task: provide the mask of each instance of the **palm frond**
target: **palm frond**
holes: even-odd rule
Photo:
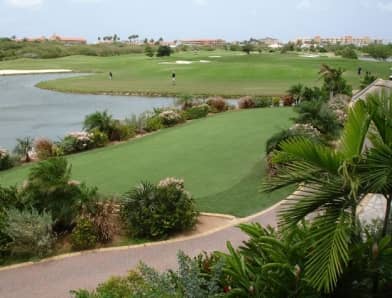
[[[350,108],[345,126],[340,141],[340,147],[341,151],[346,159],[351,159],[356,156],[360,155],[363,149],[364,142],[369,128],[370,122],[370,116],[367,112],[364,101],[357,101],[354,106]]]
[[[306,266],[307,270],[305,274],[311,284],[317,289],[322,292],[331,293],[336,285],[339,277],[342,273],[349,260],[350,232],[352,225],[350,214],[346,211],[342,210],[327,211],[326,214],[319,217],[314,221],[314,229],[311,237],[314,241],[314,246],[310,253]]]

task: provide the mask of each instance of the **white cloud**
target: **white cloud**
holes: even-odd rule
[[[202,6],[206,6],[208,4],[207,0],[192,0],[195,5]]]
[[[12,6],[20,8],[24,8],[35,7],[42,5],[43,1],[44,0],[6,0],[6,4],[7,3]]]
[[[311,7],[311,0],[302,0],[297,4],[297,8],[300,9],[306,9],[310,7]]]
[[[392,2],[383,2],[379,1],[377,4],[377,6],[380,10],[385,11],[392,12]]]

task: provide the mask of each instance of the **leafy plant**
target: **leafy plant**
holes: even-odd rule
[[[130,233],[137,237],[160,238],[164,238],[174,233],[183,231],[192,228],[196,222],[197,214],[194,201],[189,193],[184,190],[183,186],[179,185],[177,180],[166,179],[162,181],[156,186],[148,182],[143,182],[126,193],[121,206],[121,214],[128,227]]]
[[[200,105],[194,106],[189,108],[184,111],[184,117],[189,120],[203,118],[207,116],[209,111],[209,106],[206,104],[202,104]]]
[[[33,138],[29,137],[24,137],[26,138],[19,138],[15,141],[17,141],[17,144],[14,149],[14,153],[22,157],[26,163],[31,161],[30,152],[32,150],[33,146]]]
[[[50,214],[45,212],[41,214],[36,209],[22,211],[15,209],[9,209],[6,213],[6,220],[3,233],[7,235],[10,239],[10,241],[7,245],[12,254],[21,254],[38,256],[42,257],[50,253],[54,240],[52,229],[53,222]]]
[[[78,220],[76,225],[73,229],[71,235],[71,240],[72,248],[76,250],[82,250],[87,249],[94,248],[97,242],[97,237],[98,239],[96,228],[91,220],[87,218],[83,217]]]

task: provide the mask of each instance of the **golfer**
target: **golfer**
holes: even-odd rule
[[[176,74],[173,70],[172,75],[172,84],[175,85],[176,83]]]

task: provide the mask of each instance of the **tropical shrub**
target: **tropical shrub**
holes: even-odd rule
[[[146,120],[145,126],[144,129],[145,131],[150,132],[158,130],[164,127],[162,121],[161,117],[158,116],[160,115],[152,115],[154,116],[149,116]]]
[[[53,142],[49,139],[45,138],[39,138],[34,141],[34,143],[33,148],[39,160],[43,160],[47,159],[55,154],[54,146]]]
[[[180,114],[173,110],[167,110],[160,113],[159,112],[159,117],[163,126],[168,127],[173,126],[184,121],[184,120]]]
[[[107,110],[101,112],[98,111],[96,112],[86,116],[84,121],[83,128],[89,132],[95,128],[104,133],[110,138],[113,127],[113,120],[112,115],[108,114]]]
[[[118,206],[114,200],[98,201],[95,200],[85,205],[82,212],[82,216],[87,219],[92,223],[96,230],[97,240],[100,242],[105,243],[111,241],[118,230],[117,223],[118,223],[117,212]]]
[[[193,106],[189,108],[187,108],[184,112],[184,116],[187,120],[196,119],[202,118],[207,116],[209,111],[209,106],[206,104],[200,104],[202,105]]]
[[[15,141],[17,141],[17,145],[15,147],[13,151],[17,155],[26,162],[30,162],[31,161],[30,152],[32,151],[33,145],[33,138],[29,137],[25,137],[23,138],[19,138]]]
[[[66,230],[72,227],[81,207],[89,202],[97,198],[97,192],[96,188],[89,188],[84,185],[74,181],[70,181],[71,169],[66,159],[62,157],[56,157],[41,162],[35,165],[31,169],[21,195],[26,203],[36,209],[40,212],[47,211],[51,213],[53,217],[56,231],[61,231]]]
[[[270,107],[272,103],[272,101],[271,97],[257,97],[253,99],[255,108],[259,108]]]
[[[14,166],[14,162],[8,151],[6,149],[0,148],[0,171],[3,170],[5,170],[13,167]]]
[[[241,109],[246,109],[253,108],[255,107],[255,103],[252,97],[250,96],[246,96],[241,98],[240,98],[238,102],[238,107]]]
[[[293,120],[297,123],[304,124],[310,124],[323,134],[327,138],[332,138],[336,137],[339,133],[342,127],[338,120],[336,115],[333,110],[329,108],[328,104],[323,101],[319,100],[310,102],[304,101],[297,105],[294,110],[297,112],[298,116]]]
[[[149,267],[142,263],[134,271],[130,271],[126,277],[113,277],[98,286],[96,290],[91,292],[84,290],[72,291],[76,298],[104,298],[108,297],[119,298],[157,297],[161,298],[171,298],[190,297],[194,298],[215,297],[222,297],[223,291],[220,285],[220,280],[223,274],[223,263],[218,261],[207,268],[210,271],[205,271],[200,265],[201,258],[199,256],[195,258],[190,258],[180,251],[177,256],[178,258],[178,271],[168,271],[160,273],[154,269]]]
[[[107,145],[109,143],[109,139],[107,135],[96,128],[95,128],[91,130],[90,129],[89,138],[90,138],[92,143],[92,147],[97,148],[103,147]]]
[[[377,77],[369,72],[367,70],[365,74],[365,75],[361,81],[361,83],[360,88],[363,89],[370,85],[371,84],[376,80],[377,80]]]
[[[83,132],[72,132],[63,138],[59,144],[59,147],[64,154],[68,154],[80,152],[94,148],[94,144],[93,137],[92,133],[81,131]]]
[[[221,97],[217,96],[218,97],[212,97],[208,99],[207,99],[206,103],[209,105],[211,114],[212,113],[218,113],[223,112],[228,110],[228,106],[225,100]]]
[[[50,213],[42,212],[41,214],[35,209],[21,211],[16,209],[11,209],[6,212],[6,220],[3,233],[9,237],[10,241],[7,246],[12,254],[18,254],[39,256],[41,257],[50,253],[54,240],[52,229],[53,222]]]
[[[127,125],[127,123],[119,121],[120,120],[113,120],[112,128],[111,132],[110,137],[109,137],[111,141],[119,141],[126,140],[135,136],[136,132],[133,126],[129,125]]]
[[[97,237],[98,239],[96,228],[91,220],[82,216],[77,222],[75,227],[73,229],[70,237],[72,248],[76,250],[82,250],[87,249],[94,248],[97,242]]]
[[[157,50],[156,55],[158,57],[170,56],[172,52],[171,48],[168,46],[159,46]]]
[[[280,105],[281,99],[280,97],[273,97],[272,100],[272,106],[277,107],[281,106]]]
[[[130,233],[136,237],[159,238],[164,238],[175,233],[190,229],[195,225],[198,213],[195,208],[195,202],[189,193],[184,190],[184,184],[183,180],[172,178],[168,178],[159,182],[158,186],[147,182],[143,182],[126,193],[121,206],[121,214],[124,221],[127,225]]]
[[[332,99],[328,101],[328,107],[334,112],[341,127],[343,127],[343,126],[347,119],[348,111],[349,104],[352,98],[346,95],[341,94],[339,95],[335,95]]]
[[[294,100],[293,96],[287,95],[283,97],[282,98],[284,107],[285,106],[292,106],[294,102]]]

